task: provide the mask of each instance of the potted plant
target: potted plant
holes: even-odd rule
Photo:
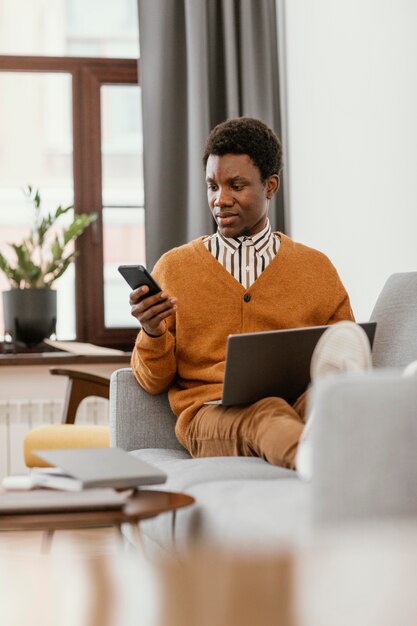
[[[7,277],[11,286],[10,290],[3,292],[3,305],[5,330],[12,338],[14,342],[20,341],[29,346],[35,346],[55,332],[57,311],[56,291],[52,289],[55,282],[67,269],[77,255],[72,244],[96,218],[96,214],[75,214],[70,224],[59,229],[56,223],[64,215],[73,209],[73,204],[66,207],[59,206],[54,212],[42,214],[40,191],[29,186],[23,192],[34,205],[34,218],[29,236],[19,244],[9,244],[14,252],[14,260],[10,260],[0,252],[0,269]]]

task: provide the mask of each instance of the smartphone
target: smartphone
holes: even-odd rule
[[[144,266],[140,265],[119,265],[118,270],[132,289],[133,290],[143,285],[147,285],[149,288],[149,292],[143,297],[154,295],[162,291],[161,287],[156,282]]]

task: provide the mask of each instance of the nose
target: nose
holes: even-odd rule
[[[218,188],[214,201],[214,206],[220,207],[229,207],[233,205],[233,199],[230,193],[224,188]]]

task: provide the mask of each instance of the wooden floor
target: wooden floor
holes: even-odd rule
[[[417,528],[413,518],[400,523],[396,520],[386,526],[379,522],[335,529],[318,536],[310,544],[266,554],[222,552],[211,550],[193,551],[186,557],[151,563],[140,550],[122,550],[118,534],[111,529],[56,532],[49,555],[41,554],[42,533],[0,533],[0,626],[195,626],[216,626],[221,623],[230,626],[276,626],[278,622],[282,626],[416,626],[417,596],[415,589],[415,575],[417,559]]]
[[[152,567],[141,551],[121,542],[120,535],[113,528],[73,531],[56,531],[47,554],[42,548],[42,532],[0,532],[0,626],[39,626],[132,626],[136,625],[136,616],[148,607],[153,588],[147,589],[152,583]]]
[[[104,528],[102,529],[92,529],[72,531],[56,531],[54,534],[48,550],[51,554],[64,553],[68,550],[87,557],[92,556],[106,556],[116,554],[120,547],[120,538],[116,530],[112,528]],[[39,531],[32,532],[0,532],[0,558],[10,554],[33,555],[42,554],[44,548],[45,534]]]

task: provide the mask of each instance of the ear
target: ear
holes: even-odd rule
[[[271,199],[279,189],[280,185],[280,178],[278,175],[274,174],[267,179],[266,184],[266,194],[268,199]]]

